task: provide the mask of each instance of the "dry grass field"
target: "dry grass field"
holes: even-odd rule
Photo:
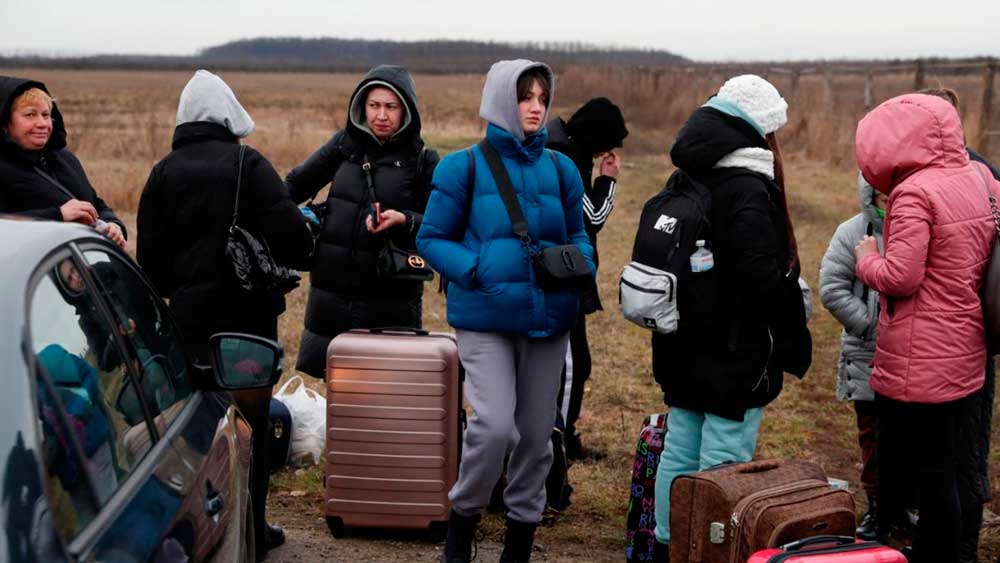
[[[576,490],[573,504],[553,526],[539,530],[539,542],[547,547],[539,558],[555,561],[620,561],[624,542],[624,515],[634,444],[643,416],[665,408],[650,372],[648,333],[622,320],[616,305],[617,275],[628,258],[641,204],[661,187],[671,169],[666,155],[671,139],[687,115],[723,82],[720,75],[630,75],[620,72],[592,72],[570,69],[557,82],[555,113],[566,116],[574,106],[594,95],[607,95],[622,105],[632,134],[627,140],[616,209],[599,238],[603,266],[598,278],[606,309],[589,320],[594,369],[580,425],[588,443],[610,452],[605,461],[574,465],[569,476]],[[45,71],[29,69],[0,69],[0,74],[27,76],[46,82],[60,103],[69,131],[70,146],[80,158],[99,193],[133,226],[139,196],[150,167],[169,150],[177,98],[190,72]],[[819,262],[836,225],[858,211],[852,141],[855,124],[863,114],[863,78],[840,77],[830,92],[818,77],[803,79],[791,103],[790,124],[779,133],[787,160],[789,197],[807,282],[816,289]],[[847,479],[857,488],[859,469],[852,408],[835,400],[834,393],[840,327],[816,301],[811,326],[815,342],[813,368],[803,381],[789,379],[781,397],[768,409],[760,435],[758,457],[796,457],[819,461],[831,476]],[[344,123],[346,102],[358,75],[225,73],[225,77],[258,124],[248,142],[262,151],[282,174],[306,157]],[[420,76],[416,78],[426,141],[444,153],[468,145],[482,133],[477,115],[482,76]],[[274,481],[271,506],[276,520],[290,525],[292,541],[323,542],[321,468],[281,472]],[[312,553],[334,561],[433,560],[435,547],[405,536],[363,536],[325,544]],[[289,358],[295,358],[307,290],[303,286],[288,296],[288,312],[281,318],[281,338]],[[428,328],[446,331],[445,306],[433,283],[425,291],[424,318]],[[976,109],[980,78],[928,77],[928,85],[951,85]],[[880,77],[875,93],[879,100],[908,89],[911,77]],[[1000,533],[993,522],[984,532],[983,561],[992,561],[1000,547]],[[970,139],[975,137],[979,110],[964,111]],[[493,516],[485,524],[495,541],[502,524]],[[1000,471],[1000,446],[994,433],[993,467]],[[995,472],[994,491],[1000,491],[1000,473]],[[990,508],[1000,513],[1000,496]],[[790,87],[775,76],[779,90]],[[284,548],[271,559],[283,560]],[[990,155],[1000,159],[1000,146]]]

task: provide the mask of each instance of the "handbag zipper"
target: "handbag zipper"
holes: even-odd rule
[[[739,552],[742,536],[740,532],[749,509],[755,502],[775,496],[803,491],[815,488],[829,487],[828,483],[815,479],[807,479],[807,480],[765,489],[749,495],[737,503],[733,510],[730,522],[730,526],[732,537],[731,558],[735,558]]]

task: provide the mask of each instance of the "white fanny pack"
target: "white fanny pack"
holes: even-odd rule
[[[677,280],[674,274],[633,261],[624,267],[619,283],[619,301],[625,318],[639,326],[665,334],[673,333],[677,330],[679,317],[677,306]]]

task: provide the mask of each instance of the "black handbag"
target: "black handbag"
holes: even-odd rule
[[[506,169],[503,164],[500,156],[485,138],[479,146],[485,157],[512,222],[513,229],[531,258],[536,277],[536,283],[542,288],[548,290],[583,289],[593,284],[593,274],[583,254],[575,244],[558,245],[545,248],[540,251],[534,249],[526,220],[516,198],[516,194]]]
[[[384,244],[377,257],[376,270],[379,277],[415,281],[430,281],[433,277],[433,270],[427,266],[426,261],[416,253],[401,248],[386,236]],[[371,170],[372,166],[366,158],[362,165],[366,180],[370,209],[373,225],[377,225],[378,218],[376,212],[375,202],[378,202]],[[419,163],[423,158],[425,152],[421,151],[418,161],[418,171],[420,168]]]
[[[256,237],[247,230],[237,225],[239,203],[246,146],[242,144],[239,149],[236,196],[233,216],[226,243],[226,255],[230,262],[232,275],[237,286],[246,293],[257,294],[283,295],[296,288],[301,278],[296,272],[275,262],[264,239]]]

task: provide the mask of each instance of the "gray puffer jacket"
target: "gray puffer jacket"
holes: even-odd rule
[[[876,290],[866,287],[855,275],[855,246],[865,234],[876,236],[880,252],[884,251],[882,236],[883,219],[878,216],[874,202],[875,191],[859,174],[858,189],[862,212],[839,225],[822,260],[819,279],[821,304],[845,327],[842,336],[838,375],[837,396],[839,400],[873,400],[874,396],[869,384],[876,344],[879,296]]]

